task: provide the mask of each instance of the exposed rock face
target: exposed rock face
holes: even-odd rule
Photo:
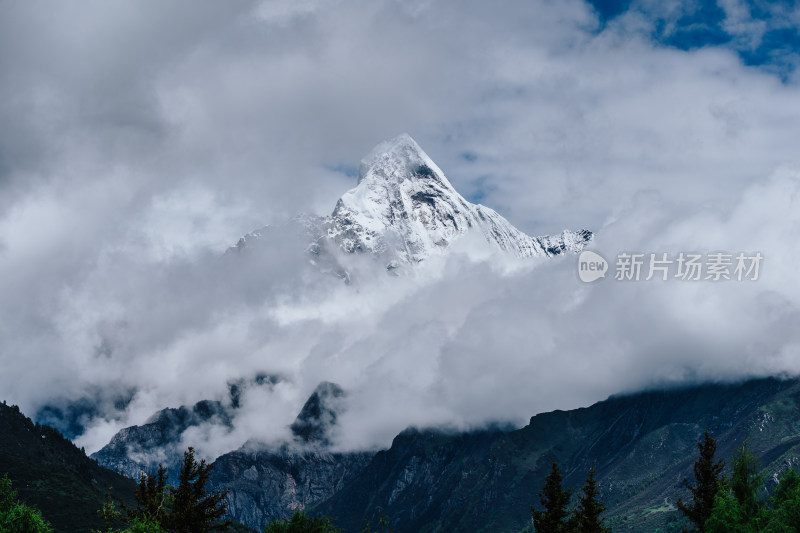
[[[374,522],[379,509],[389,517],[396,531],[461,531],[517,533],[530,522],[530,509],[555,457],[561,466],[566,485],[579,489],[592,462],[596,463],[599,494],[607,506],[606,522],[616,531],[640,532],[680,530],[681,518],[675,506],[678,497],[689,497],[680,480],[692,477],[692,465],[697,456],[697,442],[707,428],[718,440],[717,457],[728,460],[734,448],[747,439],[766,471],[766,490],[773,490],[781,473],[800,464],[800,380],[759,379],[737,384],[707,384],[673,390],[646,392],[611,398],[587,408],[538,414],[521,430],[497,429],[466,433],[408,429],[395,438],[390,449],[374,453],[333,453],[328,446],[347,397],[334,384],[322,383],[308,400],[293,424],[293,442],[271,447],[252,442],[215,460],[211,488],[229,488],[229,515],[258,530],[271,520],[286,517],[295,509],[305,508],[334,517],[346,531],[361,531],[367,519]],[[183,424],[194,416],[179,410],[170,410],[157,416],[153,424]]]
[[[692,465],[697,456],[697,443],[707,428],[718,440],[717,457],[728,461],[734,448],[747,439],[768,473],[767,489],[774,488],[779,473],[800,464],[800,380],[761,379],[734,385],[704,385],[677,390],[649,392],[611,398],[587,408],[536,415],[526,427],[513,431],[487,431],[465,434],[450,434],[437,431],[406,430],[395,438],[389,450],[378,452],[368,466],[348,485],[314,509],[338,519],[337,525],[348,531],[359,531],[367,519],[374,521],[379,509],[389,517],[396,531],[460,531],[517,533],[530,523],[530,504],[534,504],[555,456],[564,474],[565,485],[580,490],[590,463],[596,463],[599,494],[607,506],[607,523],[616,532],[680,531],[681,517],[675,506],[678,497],[691,497],[680,481],[685,477],[693,480]]]
[[[176,469],[183,457],[182,436],[187,429],[205,424],[220,425],[231,428],[232,414],[230,409],[215,401],[202,401],[189,408],[184,406],[164,409],[155,414],[142,426],[133,426],[120,430],[105,447],[91,455],[102,465],[136,479],[143,473],[151,473],[157,470],[159,462],[167,467],[172,479],[175,479]]]
[[[370,452],[350,453],[330,453],[321,445],[293,447],[287,444],[277,449],[261,449],[256,443],[249,443],[241,449],[221,456],[214,463],[211,484],[214,488],[230,488],[228,499],[229,515],[242,523],[260,531],[271,521],[289,516],[297,509],[304,509],[333,495],[355,477],[367,465],[374,454]]]
[[[305,247],[314,263],[349,281],[350,277],[338,252],[370,254],[390,271],[404,265],[411,266],[451,250],[453,243],[468,236],[497,253],[513,258],[542,258],[579,251],[594,237],[588,230],[566,231],[557,236],[531,237],[522,232],[490,208],[469,202],[455,190],[441,170],[409,135],[402,135],[378,146],[362,161],[357,186],[340,197],[331,215],[324,217],[300,216],[281,226],[261,228],[241,238],[228,252],[240,253],[276,237]],[[373,456],[372,452],[332,453],[332,433],[344,408],[345,392],[333,383],[322,383],[316,388],[291,426],[291,442],[270,446],[253,442],[216,459],[212,482],[215,488],[229,488],[229,511],[239,522],[261,529],[267,521],[290,515],[294,510],[317,504],[344,489],[348,482],[358,476]],[[238,402],[237,386],[232,386],[230,402],[201,402],[192,407],[162,410],[143,425],[126,428],[113,437],[110,443],[94,455],[100,463],[137,478],[141,472],[152,472],[163,462],[174,480],[185,446],[193,444],[185,438],[187,430],[208,424],[228,431],[234,426]],[[446,463],[446,453],[435,466],[416,461],[403,466],[403,473],[390,496],[391,505],[404,501],[406,490],[423,474],[428,483],[437,484],[436,473]]]
[[[567,252],[579,252],[592,240],[593,234],[589,230],[565,231],[555,236],[531,237],[520,231],[491,208],[469,202],[456,191],[441,170],[409,135],[404,134],[379,145],[361,162],[357,186],[344,194],[338,201],[331,215],[324,217],[301,216],[294,220],[293,227],[304,229],[310,242],[310,252],[318,254],[332,243],[348,253],[370,253],[382,258],[390,270],[401,264],[416,264],[434,255],[446,253],[452,243],[467,235],[479,235],[498,251],[520,258],[553,256]],[[257,242],[269,229],[263,228],[241,238],[233,250],[241,251]]]
[[[161,463],[167,468],[172,480],[177,479],[177,474],[185,449],[193,444],[186,434],[187,430],[204,426],[214,426],[215,431],[224,433],[232,430],[235,417],[240,406],[240,400],[243,390],[249,387],[272,387],[281,381],[281,377],[273,375],[259,374],[250,379],[243,379],[227,383],[229,394],[224,402],[207,400],[201,401],[190,407],[166,408],[154,414],[142,425],[124,428],[114,435],[109,443],[91,456],[101,464],[136,479],[143,473],[154,473]]]
[[[556,237],[530,237],[517,229],[492,209],[468,202],[452,186],[441,170],[409,135],[403,134],[392,140],[377,146],[369,156],[361,162],[358,185],[343,195],[331,215],[323,222],[327,235],[348,252],[365,251],[380,254],[388,253],[403,262],[416,263],[435,253],[439,253],[460,237],[475,232],[481,235],[498,249],[517,257],[548,256],[568,251],[580,251],[593,234],[585,230],[576,233],[567,231]]]
[[[366,466],[374,452],[332,453],[329,449],[332,434],[338,418],[344,410],[345,392],[336,384],[323,382],[315,389],[290,427],[295,441],[276,448],[249,441],[240,449],[222,456],[215,461],[211,482],[216,489],[230,488],[228,500],[230,517],[260,531],[270,521],[287,517],[295,511],[320,502],[338,492]]]
[[[291,442],[271,446],[256,442],[248,442],[241,448],[216,458],[210,481],[210,489],[230,489],[228,496],[229,517],[260,531],[270,521],[290,516],[296,509],[304,509],[333,495],[362,470],[373,456],[374,452],[335,453],[330,450],[331,434],[336,428],[336,422],[345,409],[345,393],[337,384],[322,382],[313,392],[290,427],[292,435]],[[92,456],[101,464],[138,479],[142,472],[153,473],[161,462],[166,467],[171,479],[176,481],[185,446],[190,444],[183,435],[187,429],[205,424],[232,428],[239,405],[239,395],[243,382],[230,385],[230,405],[212,401],[201,401],[191,408],[183,407],[159,411],[145,424],[123,429],[114,436],[109,444]],[[261,376],[260,384],[275,384],[276,378]]]
[[[326,445],[330,443],[329,432],[337,422],[337,418],[344,408],[342,401],[345,395],[344,391],[337,385],[329,382],[322,382],[306,402],[296,419],[290,427],[295,437],[307,443],[316,443]]]

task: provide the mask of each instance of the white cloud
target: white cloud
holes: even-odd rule
[[[798,85],[742,64],[734,52],[707,47],[686,53],[650,42],[654,22],[638,9],[603,27],[583,2],[351,2],[175,3],[168,9],[111,4],[59,4],[51,9],[17,3],[0,20],[0,337],[0,396],[31,412],[45,403],[73,399],[102,387],[138,391],[122,418],[99,422],[82,442],[94,450],[121,424],[143,422],[155,409],[225,396],[227,380],[260,372],[279,373],[291,379],[273,391],[252,392],[231,435],[206,434],[209,455],[254,435],[265,438],[289,422],[319,380],[336,381],[351,391],[342,446],[382,445],[407,424],[477,425],[499,417],[518,422],[543,409],[572,407],[655,383],[797,370],[797,340],[794,332],[800,288],[794,275],[797,198]],[[263,250],[245,258],[220,255],[242,233],[303,211],[324,214],[356,179],[346,173],[373,145],[402,131],[412,133],[460,190],[469,192],[531,234],[583,227],[598,230],[600,251],[706,249],[763,252],[765,277],[754,284],[579,284],[570,258],[532,267],[502,268],[466,249],[412,278],[371,277],[368,266],[351,257],[358,282],[348,287],[309,266],[297,236],[272,234]],[[728,23],[756,36],[743,12],[728,2]]]

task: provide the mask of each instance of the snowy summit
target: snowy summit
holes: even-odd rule
[[[388,259],[390,264],[404,263],[415,264],[434,254],[442,254],[456,240],[468,234],[477,233],[500,251],[519,258],[552,256],[568,252],[579,252],[594,237],[589,230],[565,231],[556,236],[531,237],[516,228],[494,210],[479,204],[470,203],[454,189],[442,171],[409,135],[404,134],[380,144],[361,162],[357,186],[344,194],[338,201],[331,215],[326,217],[302,218],[304,223],[319,247],[332,241],[348,253],[371,253]],[[241,249],[260,235],[255,232],[238,241],[237,248]]]

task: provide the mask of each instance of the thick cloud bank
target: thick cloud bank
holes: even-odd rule
[[[613,393],[666,383],[798,372],[800,286],[795,274],[800,231],[799,88],[792,71],[745,65],[736,51],[718,45],[683,50],[652,40],[658,22],[643,5],[606,21],[583,2],[413,2],[341,0],[336,2],[120,3],[113,2],[3,3],[0,10],[0,397],[34,412],[42,407],[90,400],[88,431],[78,441],[95,451],[120,427],[141,422],[160,408],[225,397],[230,382],[262,373],[283,377],[276,386],[245,388],[232,433],[196,431],[204,454],[215,455],[254,437],[270,440],[282,435],[317,382],[334,381],[349,391],[336,442],[344,448],[382,446],[408,424],[468,427],[499,420],[520,423],[538,411],[584,405]],[[344,191],[355,185],[354,167],[373,145],[404,130],[412,134],[464,196],[490,206],[531,235],[584,227],[597,231],[596,250],[612,261],[618,253],[759,252],[764,256],[758,281],[600,281],[587,286],[577,279],[577,257],[513,264],[489,256],[475,242],[459,242],[450,256],[425,263],[412,274],[392,278],[367,257],[341,257],[354,276],[350,285],[308,263],[303,237],[280,222],[299,212],[327,214]],[[723,3],[740,45],[763,30],[732,2]],[[241,235],[266,223],[277,225],[250,254],[223,254]],[[797,12],[780,19],[796,32]],[[787,50],[781,64],[792,64],[794,51]]]

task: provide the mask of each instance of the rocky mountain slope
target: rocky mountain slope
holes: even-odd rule
[[[22,501],[39,509],[58,532],[86,532],[104,525],[96,513],[105,501],[109,487],[113,487],[114,495],[132,504],[135,485],[134,481],[100,466],[52,427],[36,424],[20,413],[19,409],[2,403],[0,407],[0,476],[8,474]]]
[[[345,531],[360,532],[367,520],[374,521],[379,510],[389,517],[396,532],[468,531],[519,532],[530,524],[530,511],[554,457],[560,462],[567,486],[580,487],[590,463],[596,462],[600,494],[608,507],[607,522],[615,532],[679,531],[684,522],[674,506],[678,496],[688,496],[680,481],[689,476],[697,453],[696,443],[707,428],[718,440],[718,457],[729,460],[733,449],[747,439],[768,474],[763,494],[767,494],[783,471],[800,466],[800,380],[760,379],[736,384],[709,384],[613,397],[586,408],[538,414],[521,430],[491,429],[466,434],[409,428],[395,438],[390,449],[376,453],[333,453],[327,445],[342,407],[343,391],[333,384],[323,382],[311,396],[292,425],[293,441],[271,447],[252,442],[217,459],[211,482],[215,488],[231,488],[228,501],[232,516],[255,529],[300,507],[332,516]],[[39,507],[52,522],[66,525],[58,530],[79,531],[92,521],[108,484],[118,487],[117,495],[130,494],[132,482],[96,465],[53,429],[33,424],[15,409],[0,404],[0,472],[8,472],[25,500]]]
[[[296,510],[305,509],[335,494],[356,477],[375,454],[371,452],[331,453],[324,445],[298,446],[285,445],[276,449],[262,446],[256,443],[248,443],[240,449],[221,456],[215,461],[211,481],[212,488],[229,488],[228,501],[229,516],[242,523],[261,532],[269,521],[288,517]]]
[[[696,442],[707,428],[719,441],[718,455],[728,460],[734,447],[747,438],[771,475],[797,465],[800,457],[800,382],[763,379],[736,385],[704,385],[678,390],[651,392],[611,398],[587,408],[535,415],[527,426],[515,431],[488,431],[466,434],[450,434],[437,431],[409,429],[395,438],[390,449],[377,454],[359,475],[331,498],[315,507],[315,511],[336,517],[347,532],[360,531],[366,520],[374,520],[379,508],[390,517],[397,532],[465,531],[482,532],[519,532],[530,523],[530,505],[534,503],[555,456],[564,470],[566,484],[579,488],[592,461],[596,462],[601,496],[608,506],[608,523],[617,531],[679,531],[682,520],[674,505],[679,496],[687,496],[680,482],[685,475],[692,479],[691,469],[697,454]]]
[[[492,209],[469,202],[455,190],[441,170],[410,136],[403,134],[390,141],[380,144],[361,162],[357,186],[344,194],[338,201],[331,215],[324,217],[297,217],[294,225],[304,228],[310,241],[310,251],[316,255],[324,254],[328,246],[333,245],[349,253],[370,253],[380,258],[390,271],[403,264],[416,264],[436,254],[445,253],[452,243],[469,234],[480,236],[498,251],[519,258],[546,257],[568,252],[579,252],[593,237],[587,229],[574,232],[567,230],[556,236],[531,237],[520,231]],[[243,237],[232,250],[241,251],[254,244],[269,228],[262,228]]]
[[[215,460],[209,487],[213,489],[230,489],[228,496],[229,517],[260,531],[269,521],[288,517],[297,509],[304,509],[331,496],[359,473],[373,456],[374,452],[335,453],[330,450],[331,434],[344,408],[345,392],[337,385],[323,381],[313,392],[290,427],[292,440],[278,445],[249,441],[239,449],[223,455]],[[92,455],[99,463],[136,478],[143,472],[153,473],[160,463],[166,466],[171,479],[176,479],[184,448],[193,444],[184,434],[188,429],[204,424],[214,424],[223,428],[230,427],[238,407],[235,387],[229,404],[212,401],[199,402],[190,408],[184,406],[159,411],[145,424],[122,429],[99,451]]]
[[[185,444],[185,435],[186,431],[199,426],[214,426],[218,432],[223,433],[230,431],[239,406],[240,396],[246,387],[274,387],[281,379],[277,376],[260,374],[249,380],[240,380],[228,383],[229,394],[225,401],[201,401],[192,406],[181,406],[177,408],[165,408],[152,415],[144,424],[131,426],[123,429],[113,436],[110,442],[91,456],[102,465],[136,479],[143,473],[155,473],[160,463],[167,467],[172,479],[176,479],[178,465],[182,459],[185,447],[193,444]]]
[[[374,452],[333,453],[329,449],[331,434],[344,408],[345,392],[337,385],[323,381],[313,392],[290,427],[294,440],[277,447],[249,441],[240,449],[219,457],[214,463],[211,486],[221,489],[230,488],[228,499],[229,514],[232,518],[259,531],[270,521],[290,516],[296,509],[304,509],[331,496],[340,490],[368,464]]]
[[[124,428],[114,435],[108,444],[92,455],[99,463],[134,479],[138,479],[141,474],[155,472],[160,464],[167,466],[172,480],[176,479],[177,467],[182,459],[184,450],[181,445],[183,433],[190,428],[206,424],[218,425],[231,429],[232,412],[220,402],[212,401],[201,401],[191,407],[165,408],[154,415],[143,425]]]

